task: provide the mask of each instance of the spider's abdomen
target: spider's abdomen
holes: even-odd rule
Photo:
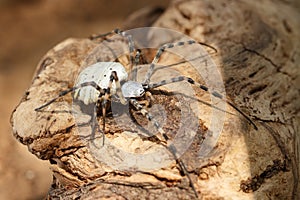
[[[123,65],[117,62],[98,62],[85,68],[79,75],[76,82],[75,83],[75,87],[78,86],[83,83],[90,82],[95,82],[99,87],[103,89],[107,89],[109,85],[110,78],[112,71],[116,71],[119,81],[124,81],[127,79],[128,75]],[[100,93],[94,87],[90,86],[88,86],[77,89],[74,94],[74,98],[82,101],[87,105],[96,102]],[[116,91],[116,85],[114,81],[112,84],[111,90],[111,94],[114,94]]]

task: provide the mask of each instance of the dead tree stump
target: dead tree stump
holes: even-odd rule
[[[212,56],[222,72],[227,97],[252,118],[258,126],[258,130],[254,130],[237,112],[227,107],[227,111],[234,114],[227,114],[222,133],[212,154],[201,159],[193,156],[194,150],[198,148],[196,144],[182,157],[200,198],[207,199],[300,199],[299,180],[299,152],[300,144],[299,131],[300,127],[299,118],[300,105],[299,100],[300,83],[298,63],[300,62],[300,42],[299,7],[296,1],[263,1],[258,4],[253,1],[233,1],[225,0],[213,1],[205,0],[203,1],[174,1],[153,25],[177,30],[199,41],[212,45],[218,49],[218,53]],[[68,39],[50,50],[42,59],[38,66],[30,88],[26,92],[20,103],[12,114],[11,121],[15,137],[40,159],[50,160],[54,178],[48,199],[187,199],[195,198],[186,176],[182,174],[175,161],[168,166],[153,172],[114,170],[95,159],[87,146],[76,134],[77,125],[70,111],[72,102],[70,94],[43,111],[38,113],[34,109],[57,95],[60,91],[72,87],[81,67],[98,60],[86,60],[86,57],[100,42],[88,39]],[[111,117],[107,116],[109,134],[112,140],[117,139],[119,145],[128,145],[124,132],[113,125]],[[165,92],[153,96],[169,105],[174,101]],[[103,60],[116,59],[100,48],[99,54]],[[202,132],[209,128],[206,122],[206,116],[200,117]],[[139,144],[131,144],[143,146],[145,141],[136,139]],[[194,76],[183,70],[178,70],[186,75]],[[171,115],[175,111],[170,108]]]

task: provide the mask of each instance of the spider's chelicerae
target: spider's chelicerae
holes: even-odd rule
[[[117,34],[125,37],[128,41],[130,57],[130,60],[133,65],[129,80],[128,75],[123,65],[118,62],[98,62],[85,68],[79,75],[74,87],[63,91],[55,98],[54,98],[43,105],[35,109],[35,111],[39,111],[54,102],[59,98],[69,93],[74,92],[74,99],[81,101],[86,105],[93,104],[97,104],[94,108],[92,119],[92,132],[91,136],[95,137],[95,132],[98,126],[97,120],[97,112],[100,107],[102,111],[103,129],[102,134],[104,134],[105,124],[105,119],[108,105],[112,95],[116,95],[122,104],[131,104],[135,109],[139,111],[156,127],[157,131],[161,134],[163,142],[168,142],[168,137],[160,125],[147,110],[143,105],[139,103],[138,99],[146,95],[151,95],[151,90],[171,83],[184,81],[196,86],[205,91],[210,93],[215,97],[227,103],[241,114],[257,129],[257,128],[253,121],[232,103],[218,92],[210,89],[206,86],[194,81],[192,78],[184,76],[180,76],[154,83],[149,82],[154,71],[155,66],[158,62],[161,56],[165,50],[178,46],[198,44],[204,45],[216,51],[216,49],[209,45],[191,40],[174,43],[169,43],[161,46],[157,51],[155,56],[150,65],[143,82],[136,81],[137,69],[141,52],[134,47],[132,36],[121,30],[116,29],[111,32],[105,34],[94,36],[92,39],[108,36],[112,34]],[[183,172],[188,177],[191,187],[197,197],[197,193],[184,164],[180,159],[176,157],[176,150],[172,144],[168,146],[164,144],[174,156]],[[103,136],[103,145],[104,143],[104,135]]]

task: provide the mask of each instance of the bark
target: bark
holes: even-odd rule
[[[259,130],[256,130],[232,108],[227,108],[226,118],[222,133],[212,153],[202,158],[194,157],[199,150],[199,141],[194,141],[190,148],[181,158],[185,164],[200,198],[207,199],[300,199],[299,176],[300,172],[299,167],[299,113],[300,109],[299,98],[300,84],[298,63],[300,62],[299,4],[295,1],[258,1],[233,1],[225,0],[213,1],[174,1],[169,7],[156,21],[153,26],[165,27],[183,32],[198,41],[204,42],[217,48],[219,53],[210,55],[221,69],[227,97],[252,118]],[[50,50],[42,59],[38,66],[30,88],[26,92],[20,103],[14,111],[11,120],[15,137],[29,148],[31,152],[41,159],[51,160],[54,179],[48,197],[50,199],[95,199],[100,198],[109,199],[191,199],[195,198],[186,175],[182,172],[174,160],[167,167],[149,172],[130,170],[115,170],[95,158],[89,145],[78,134],[78,124],[70,112],[72,101],[70,95],[54,103],[42,112],[37,112],[33,110],[57,95],[60,91],[72,87],[78,74],[83,67],[99,60],[113,60],[117,58],[104,48],[98,48],[99,40],[81,39],[68,39]],[[139,147],[141,152],[161,147],[157,143],[142,139],[136,135],[129,136],[132,128],[123,123],[126,128],[121,129],[114,124],[112,117],[107,116],[107,136],[118,145],[128,147],[128,151],[136,152]],[[168,91],[161,91],[154,94],[155,102],[168,108],[166,128],[172,130],[176,124],[176,101]],[[204,136],[209,130],[209,116],[205,116],[206,111],[211,112],[213,106],[198,105],[203,112],[199,119],[201,125],[197,131]],[[115,41],[115,52],[127,45],[122,41]],[[177,62],[175,57],[164,58],[159,62],[172,63]],[[134,112],[132,114],[140,125],[147,122]],[[178,67],[180,73],[194,77],[193,73]],[[210,99],[202,93],[197,97],[205,101]],[[97,55],[86,58],[97,47]],[[145,53],[146,59],[154,53]],[[127,63],[126,57],[118,59]],[[194,119],[194,115],[184,117]]]

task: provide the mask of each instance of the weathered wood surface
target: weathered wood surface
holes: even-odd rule
[[[299,141],[299,84],[300,41],[299,8],[296,2],[272,1],[265,0],[259,3],[255,1],[230,1],[226,0],[208,1],[175,1],[160,17],[153,25],[174,29],[184,33],[199,41],[205,42],[217,48],[218,52],[213,58],[222,72],[227,95],[233,102],[253,119],[258,127],[258,132],[232,109],[227,107],[233,115],[227,114],[222,134],[215,149],[215,153],[206,158],[196,159],[189,152],[183,158],[200,198],[208,199],[299,199]],[[61,90],[71,87],[82,66],[96,61],[85,58],[99,43],[88,39],[68,39],[52,49],[42,58],[30,87],[13,113],[11,120],[15,136],[24,144],[28,146],[29,150],[39,158],[51,160],[54,179],[48,198],[58,198],[69,199],[73,198],[90,199],[100,198],[123,199],[190,199],[195,197],[187,179],[174,162],[163,169],[149,173],[113,170],[97,160],[91,155],[90,150],[78,136],[73,115],[70,113],[71,97],[67,96],[64,101],[58,101],[43,112],[35,112],[34,109],[58,94]],[[110,125],[108,116],[108,131],[117,133],[112,136],[123,134],[114,125]],[[209,128],[208,116],[201,116],[202,129]],[[99,55],[104,59],[113,59],[112,55],[100,49]],[[119,137],[117,143],[127,145],[126,136]],[[157,99],[172,102],[170,98],[157,95]],[[131,150],[144,145],[143,141],[133,145]],[[154,143],[150,148],[159,148]],[[202,105],[201,109],[212,109]]]

